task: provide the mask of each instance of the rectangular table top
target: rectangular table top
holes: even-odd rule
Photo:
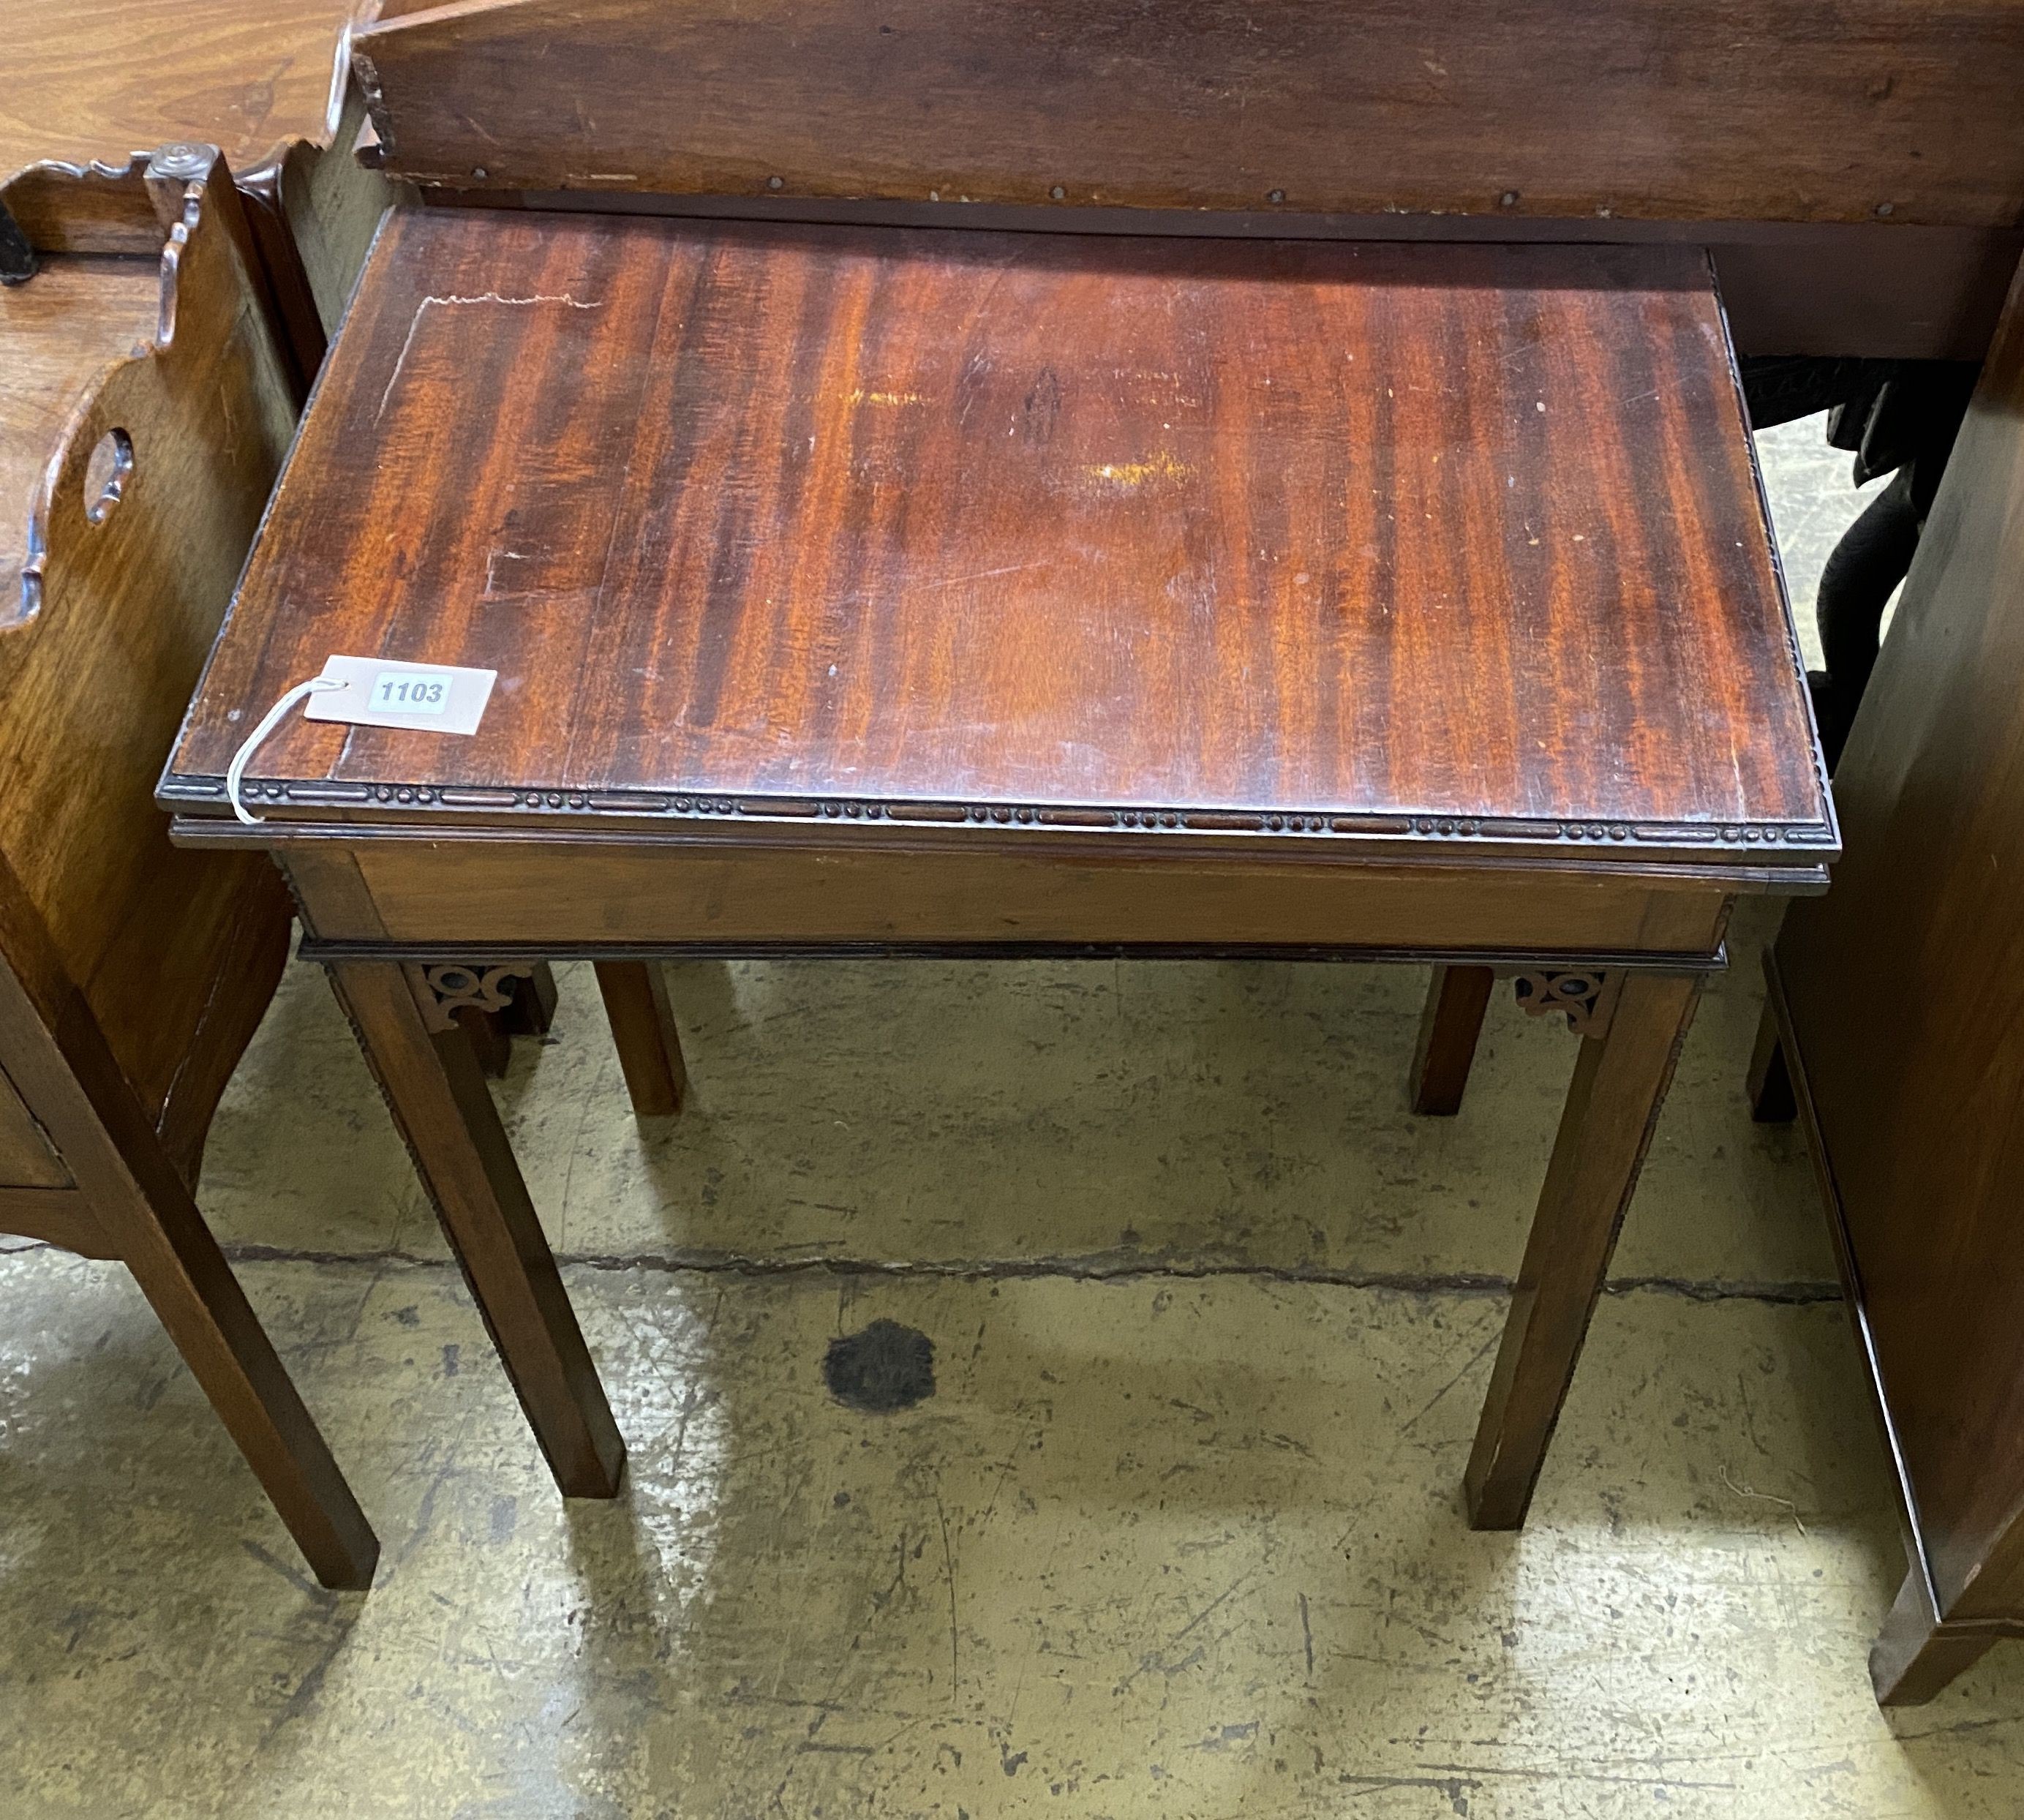
[[[339,653],[495,668],[499,681],[475,737],[291,722],[259,752],[249,796],[264,816],[659,825],[694,817],[1151,830],[1284,841],[1458,842],[1817,868],[1835,836],[1722,323],[1703,256],[1683,248],[1183,240],[421,209],[390,216],[368,265],[163,790],[184,811],[222,811],[219,780],[240,738],[280,694]]]

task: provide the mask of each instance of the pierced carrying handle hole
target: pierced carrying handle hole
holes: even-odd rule
[[[83,490],[87,519],[94,524],[101,523],[123,497],[126,485],[134,468],[134,450],[130,436],[124,428],[115,427],[107,431],[94,448],[86,468]]]

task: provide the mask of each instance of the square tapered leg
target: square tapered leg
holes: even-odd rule
[[[471,1043],[447,1017],[427,1018],[413,970],[392,961],[339,961],[331,964],[331,978],[460,1260],[479,1308],[559,1485],[566,1496],[611,1497],[619,1490],[625,1449]]]
[[[1630,972],[1622,978],[1604,1029],[1584,1036],[1520,1274],[1465,1479],[1470,1523],[1480,1529],[1515,1528],[1522,1525],[1692,1012],[1701,983],[1697,977]]]

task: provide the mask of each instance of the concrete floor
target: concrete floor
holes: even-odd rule
[[[554,1037],[521,1055],[501,1094],[632,1452],[627,1495],[606,1506],[557,1499],[344,1028],[317,978],[294,969],[220,1114],[202,1197],[386,1543],[369,1598],[320,1591],[123,1274],[28,1246],[0,1259],[0,1815],[466,1817],[1073,1816],[2011,1817],[2024,1811],[2024,1647],[2004,1645],[1930,1708],[1890,1718],[1871,1702],[1864,1657],[1904,1566],[1885,1477],[1798,1139],[1751,1126],[1740,1096],[1769,919],[1758,907],[1696,1026],[1527,1532],[1477,1536],[1459,1516],[1459,1477],[1574,1044],[1499,997],[1462,1116],[1415,1121],[1402,1095],[1424,976],[1413,970],[1267,965],[739,965],[673,969],[695,1098],[680,1121],[644,1132],[630,1119],[588,978],[569,971]],[[934,1341],[936,1393],[900,1414],[857,1414],[823,1388],[827,1345],[886,1315]],[[1854,503],[1808,424],[1765,439],[1796,599]]]

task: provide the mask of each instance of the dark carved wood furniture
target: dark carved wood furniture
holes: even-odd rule
[[[1849,853],[1826,900],[1795,906],[1767,962],[1772,989],[1751,1084],[1760,1117],[1802,1116],[1901,1497],[1910,1571],[1871,1659],[1879,1695],[1889,1702],[1926,1700],[2002,1635],[2024,1635],[2024,283],[2012,296],[1835,776]]]
[[[282,883],[256,855],[179,851],[152,798],[154,783],[216,630],[294,425],[299,395],[237,192],[215,154],[181,149],[125,171],[28,171],[0,190],[0,216],[16,227],[21,280],[0,291],[0,1228],[127,1264],[321,1580],[339,1587],[369,1584],[378,1545],[192,1199],[205,1133],[229,1075],[268,1003],[284,960],[291,912]]]
[[[1837,842],[1707,259],[1684,248],[1413,245],[915,231],[446,208],[395,211],[383,228],[160,791],[193,848],[265,847],[283,866],[565,1492],[614,1492],[623,1448],[490,1099],[447,1018],[547,954],[579,954],[636,982],[658,958],[723,954],[1312,954],[1515,970],[1531,1009],[1567,1018],[1581,1051],[1467,1482],[1479,1525],[1521,1521],[1683,1033],[1737,892],[1817,890]],[[340,654],[484,666],[499,679],[475,736],[287,721],[250,765],[251,828],[227,813],[222,779],[246,731],[290,688]]]

